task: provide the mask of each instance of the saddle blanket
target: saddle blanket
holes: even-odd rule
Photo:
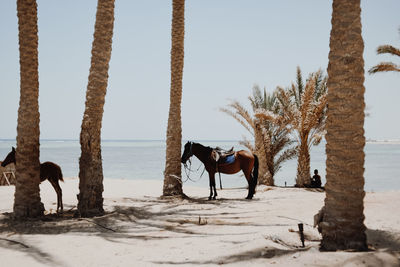
[[[234,154],[229,156],[228,156],[221,161],[217,163],[221,164],[230,164],[235,162],[235,156]]]

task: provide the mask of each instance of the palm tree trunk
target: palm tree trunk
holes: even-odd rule
[[[265,179],[264,177],[265,182],[264,184],[268,186],[274,186],[274,166],[275,168],[274,156],[271,151],[271,149],[267,149],[268,153],[266,153],[266,160],[267,170],[265,174]],[[271,147],[271,143],[267,144]]]
[[[255,122],[254,134],[255,140],[255,147],[256,151],[255,153],[259,159],[259,175],[258,184],[266,185],[270,185],[270,174],[268,173],[267,162],[267,157],[266,150],[264,144],[264,139],[261,127],[259,123]]]
[[[182,87],[182,83],[184,59],[184,23],[185,0],[173,0],[173,8],[171,36],[172,37],[171,60],[171,79],[170,102],[166,142],[166,162],[164,174],[163,196],[167,196],[182,195],[181,160],[182,131],[181,120],[181,109]]]
[[[302,187],[306,186],[305,185],[310,183],[310,156],[309,149],[308,145],[306,141],[303,141],[300,146],[299,151],[298,157],[297,172],[296,182],[297,186]]]
[[[365,141],[363,125],[364,121],[364,67],[363,54],[364,46],[361,33],[360,0],[349,1],[345,0],[333,0],[333,6],[328,73],[328,114],[326,127],[327,131],[326,138],[327,142],[326,149],[327,159],[326,164],[327,182],[325,187],[326,191],[325,205],[323,221],[320,225],[322,229],[322,235],[321,250],[327,250],[348,249],[367,250],[363,210],[364,188],[364,150]]]
[[[79,163],[80,170],[79,175],[80,181],[79,186],[80,192],[78,196],[78,209],[80,216],[87,217],[101,215],[104,213],[102,191],[103,193],[103,176],[101,150],[101,130],[104,104],[108,80],[108,75],[109,63],[111,55],[114,17],[114,0],[98,0],[94,37],[92,48],[92,52],[91,65],[86,96],[86,106],[82,123],[80,138],[81,150],[81,155]]]
[[[40,190],[39,186],[40,182],[39,140],[40,132],[39,125],[40,119],[38,99],[39,88],[38,75],[38,48],[37,7],[36,0],[17,0],[17,10],[19,29],[20,72],[20,100],[18,114],[17,139],[16,162],[16,185],[13,211],[16,218],[35,217],[43,215],[44,208],[40,198]]]

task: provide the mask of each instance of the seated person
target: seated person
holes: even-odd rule
[[[318,174],[318,170],[316,168],[314,171],[314,175],[311,179],[311,187],[314,188],[321,188],[321,178]]]

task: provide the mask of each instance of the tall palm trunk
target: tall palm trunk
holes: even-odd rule
[[[321,250],[327,250],[348,249],[367,250],[363,210],[364,188],[364,151],[365,140],[363,127],[364,121],[364,81],[363,40],[361,35],[360,0],[349,1],[345,0],[333,0],[333,6],[328,73],[328,114],[326,127],[327,131],[326,138],[327,142],[326,149],[327,156],[326,169],[327,176],[325,206],[323,221],[320,225],[322,229],[322,235]]]
[[[170,102],[166,142],[166,162],[164,174],[163,196],[182,195],[181,162],[181,149],[182,137],[181,114],[182,83],[184,59],[184,20],[185,0],[173,0],[173,8],[171,36],[172,37],[171,60],[171,79]]]
[[[269,186],[273,186],[275,185],[274,180],[275,171],[274,170],[275,165],[274,160],[272,153],[268,153],[266,156],[266,159],[267,171],[266,171],[264,180],[265,182],[264,184]]]
[[[256,152],[255,152],[259,159],[259,176],[258,183],[264,185],[274,185],[272,184],[274,183],[270,184],[271,176],[268,172],[267,163],[267,155],[266,150],[264,145],[263,136],[262,130],[260,124],[257,122],[255,122],[254,134],[255,140],[255,148]]]
[[[16,183],[14,205],[13,209],[15,218],[34,217],[43,215],[44,207],[41,202],[39,185],[40,181],[39,140],[40,131],[39,126],[40,117],[39,113],[38,96],[39,91],[38,72],[38,46],[37,7],[36,0],[17,0],[17,10],[19,29],[20,72],[20,100],[18,114],[17,139],[16,164]]]
[[[79,175],[80,180],[79,185],[80,192],[78,196],[78,210],[80,215],[84,217],[100,215],[104,213],[102,191],[103,193],[103,176],[101,150],[101,130],[104,104],[108,80],[108,75],[109,63],[111,55],[114,17],[114,0],[98,0],[94,36],[94,40],[92,46],[92,52],[91,65],[86,96],[86,106],[82,123],[80,137],[81,151],[81,155],[79,163],[80,170]]]
[[[303,141],[300,145],[299,149],[298,158],[297,171],[296,184],[301,187],[303,187],[307,184],[310,184],[310,158],[309,147],[307,143],[307,141]]]

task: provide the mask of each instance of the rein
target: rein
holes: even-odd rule
[[[203,176],[205,169],[205,165],[204,168],[199,178],[200,179],[195,180],[191,179],[189,175],[190,175],[191,172],[195,172],[191,170],[191,167],[192,163],[190,159],[188,160],[190,164],[189,163],[189,168],[188,166],[185,162],[184,167],[184,168],[186,176],[187,179],[184,181],[182,182],[187,182],[189,180],[193,182],[195,182],[199,181],[202,177]],[[197,168],[196,172],[197,171],[200,169],[201,165]]]

